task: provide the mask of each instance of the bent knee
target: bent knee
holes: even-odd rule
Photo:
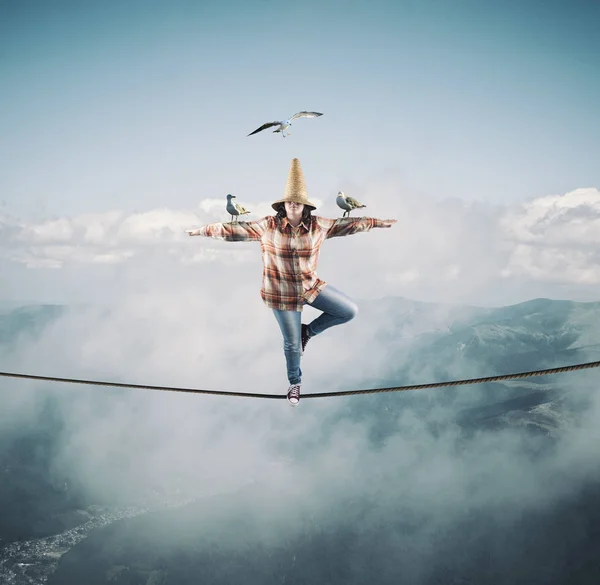
[[[353,319],[357,316],[358,312],[358,307],[356,303],[352,302],[348,302],[344,312],[344,316],[347,321],[349,321]]]

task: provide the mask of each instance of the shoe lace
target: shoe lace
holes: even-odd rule
[[[288,395],[292,398],[299,398],[300,392],[300,385],[292,385],[289,389]]]

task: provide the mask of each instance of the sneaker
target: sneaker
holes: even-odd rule
[[[300,390],[301,384],[291,384],[288,390],[287,397],[289,402],[292,406],[296,406],[299,402],[300,398]]]
[[[304,351],[310,337],[308,334],[308,325],[304,324],[302,324],[301,329],[301,344],[302,346],[301,355],[305,354],[304,353]]]

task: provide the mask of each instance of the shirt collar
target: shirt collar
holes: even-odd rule
[[[286,226],[289,225],[291,230],[293,227],[290,223],[287,217],[282,218],[282,229],[285,229]],[[300,226],[297,227],[302,226],[308,231],[308,227],[306,224],[304,218],[299,225]]]

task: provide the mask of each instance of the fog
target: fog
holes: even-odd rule
[[[550,449],[524,429],[476,430],[466,435],[456,421],[459,405],[493,403],[493,395],[482,396],[478,385],[458,389],[463,401],[444,403],[444,389],[409,393],[385,393],[374,398],[352,397],[303,400],[293,409],[285,401],[199,395],[1,379],[0,425],[7,436],[34,427],[48,399],[58,407],[62,422],[52,460],[52,474],[102,501],[134,501],[152,491],[199,498],[213,494],[234,493],[245,486],[260,485],[261,499],[253,506],[233,496],[226,515],[233,518],[242,511],[267,519],[272,529],[264,533],[265,542],[296,534],[308,521],[322,525],[363,522],[366,530],[389,518],[404,518],[411,527],[410,543],[418,551],[409,562],[413,576],[424,575],[435,553],[434,536],[478,513],[490,518],[489,529],[518,520],[524,512],[550,513],[557,505],[575,497],[583,487],[600,479],[600,403],[596,371],[557,376],[551,383],[570,390],[585,408],[564,425]],[[106,281],[106,296],[72,306],[34,338],[18,340],[0,355],[2,370],[67,377],[284,395],[288,387],[281,337],[275,319],[259,298],[260,258],[258,245],[202,241],[191,237],[179,245],[220,251],[235,250],[230,257],[192,263],[176,262],[153,246],[151,253],[135,255]],[[446,327],[457,311],[450,302],[414,319],[402,345],[391,347],[374,333],[389,331],[389,315],[382,311],[366,320],[360,310],[355,320],[311,340],[303,360],[303,392],[354,389],[388,374],[390,365],[407,362],[406,349],[420,332]],[[379,230],[324,244],[322,277],[358,299],[363,291],[362,280],[389,281],[399,264],[383,247],[401,243],[408,218],[390,230]],[[488,242],[480,232],[481,246],[477,251],[461,239],[470,237],[462,227],[453,228],[451,218],[443,226],[459,240],[428,238],[428,245],[417,248],[414,264],[432,268],[433,257],[463,262],[461,253],[468,251],[478,271]],[[395,431],[378,443],[371,434],[382,411],[394,419]],[[438,381],[435,362],[406,383]],[[470,377],[477,363],[452,366],[453,377]],[[214,527],[198,517],[198,529],[208,535]],[[318,314],[308,307],[304,321]],[[367,501],[370,513],[359,518]]]
[[[266,482],[282,497],[298,489],[304,498],[322,500],[321,491],[336,498],[368,493],[382,501],[399,497],[411,499],[413,510],[439,508],[441,515],[458,513],[468,504],[542,505],[565,493],[564,481],[548,484],[547,479],[557,473],[575,484],[597,466],[598,403],[564,433],[554,457],[533,464],[522,448],[529,439],[517,432],[481,433],[465,443],[453,421],[456,412],[435,403],[444,390],[422,391],[422,400],[431,401],[431,411],[424,419],[413,410],[415,393],[386,393],[377,400],[398,414],[400,432],[376,450],[370,443],[368,423],[342,419],[337,416],[364,399],[352,397],[303,400],[295,410],[279,401],[66,385],[4,379],[2,426],[22,427],[21,420],[31,420],[39,402],[49,395],[58,399],[66,424],[54,468],[79,480],[88,490],[104,495],[130,494],[151,485],[168,485],[177,478],[188,492],[201,494],[233,489],[249,480]],[[282,394],[287,390],[282,343],[275,319],[256,296],[256,282],[230,284],[232,275],[224,270],[205,287],[200,276],[189,280],[184,272],[155,280],[145,291],[124,292],[119,302],[100,308],[73,308],[44,330],[39,339],[21,343],[15,353],[2,356],[3,370],[143,384]],[[374,377],[391,357],[385,345],[361,344],[361,338],[386,328],[385,314],[379,322],[361,322],[361,312],[353,322],[311,340],[303,360],[305,393],[361,387],[362,379]],[[578,383],[596,384],[593,373],[576,374]],[[420,382],[435,381],[433,363],[430,371],[422,371]],[[460,392],[473,395],[478,387],[465,387]],[[472,370],[453,372],[459,377],[471,376]],[[432,434],[430,423],[445,423]],[[560,383],[568,385],[571,379],[563,376]]]

